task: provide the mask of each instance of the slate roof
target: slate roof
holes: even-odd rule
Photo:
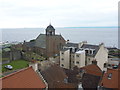
[[[78,43],[69,43],[71,42],[68,43],[64,46],[69,47],[74,47],[78,48]]]
[[[29,47],[33,47],[46,48],[46,34],[41,34],[34,40],[36,41],[29,42],[25,42],[25,45]],[[53,36],[50,37],[59,38],[64,38],[60,35],[55,35]]]
[[[51,88],[55,87],[54,84],[55,86],[55,82],[63,82],[66,77],[67,79],[67,77],[62,68],[56,65],[52,65],[46,69],[42,71],[41,72],[44,78],[48,84],[48,87]]]
[[[51,25],[47,26],[46,30],[55,30],[53,26],[50,24]]]
[[[95,45],[87,44],[83,44],[81,48],[85,48],[83,49],[87,48],[91,49],[95,49],[95,52],[91,55],[89,56],[95,56],[97,53],[99,49],[99,45]]]
[[[35,42],[35,46],[38,47],[42,48],[46,48],[46,34],[41,34],[36,38]]]
[[[35,45],[35,41],[31,41],[33,42],[25,42],[24,45],[26,45],[28,47],[34,47]]]
[[[66,51],[71,49],[68,48],[65,48],[61,49],[61,51]]]
[[[43,82],[41,78],[32,68],[33,67],[30,67],[23,69],[19,71],[6,76],[1,79],[0,80],[2,80],[2,88],[45,88],[46,86]]]

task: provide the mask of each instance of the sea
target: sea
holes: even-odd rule
[[[62,35],[63,36],[65,40],[69,40],[69,42],[78,43],[83,41],[87,41],[89,44],[93,44],[97,45],[101,43],[104,43],[106,47],[118,47],[118,28],[116,27],[64,27],[62,28],[55,28],[56,32],[56,34]],[[1,38],[0,42],[23,42],[25,39],[25,41],[29,41],[33,39],[36,39],[37,38],[39,34],[45,34],[45,28],[5,28],[7,29],[3,28],[5,29],[0,29],[2,37]]]

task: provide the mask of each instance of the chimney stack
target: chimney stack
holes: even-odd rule
[[[35,60],[34,62],[30,62],[29,65],[29,67],[33,66],[32,67],[34,70],[35,71],[39,70],[38,69],[38,64]]]

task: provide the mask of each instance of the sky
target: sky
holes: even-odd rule
[[[117,26],[118,24],[118,1],[120,0],[0,0],[0,28],[39,28],[48,26],[50,22],[54,27],[83,27],[110,26]]]

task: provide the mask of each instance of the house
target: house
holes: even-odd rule
[[[116,68],[118,69],[111,68],[113,69],[108,68],[106,72],[104,74],[100,84],[100,87],[103,89],[111,90],[112,89],[120,90],[120,82],[119,84],[120,80],[120,67]]]
[[[27,89],[31,88],[46,89],[47,87],[47,86],[44,82],[42,78],[43,77],[41,77],[34,71],[32,67],[28,67],[28,68],[23,69],[16,72],[8,75],[2,78],[1,77],[2,82],[2,86],[3,90],[6,88],[29,88]]]
[[[43,77],[46,81],[48,84],[48,88],[72,88],[70,87],[75,88],[74,84],[72,84],[68,83],[68,78],[66,74],[64,72],[62,68],[57,65],[54,64],[54,65],[49,66],[45,69],[40,71]]]
[[[108,52],[107,47],[106,49],[103,43],[102,43],[99,45],[95,45],[87,44],[87,42],[83,41],[85,42],[77,43],[69,43],[69,42],[64,46],[63,47],[61,51],[60,52],[60,66],[67,69],[71,69],[75,66],[78,66],[79,68],[84,66],[87,65],[92,64],[92,61],[96,60],[97,61],[97,65],[102,69],[100,70],[104,70],[104,63],[108,63]]]
[[[41,55],[46,57],[50,57],[57,56],[58,55],[60,50],[65,43],[66,42],[62,36],[63,35],[59,35],[55,34],[55,30],[54,27],[50,24],[45,30],[46,33],[45,34],[41,34],[34,40],[29,41],[31,42],[24,42],[23,46],[25,50],[31,50]]]
[[[89,89],[97,90],[97,88],[101,79],[102,75],[102,71],[97,65],[93,64],[89,65],[86,66],[81,68],[81,73],[82,81],[81,79],[82,85],[81,84],[79,85],[83,87],[82,88],[86,89],[90,88]]]
[[[85,55],[85,53],[83,52],[79,53],[81,52],[76,50],[78,50],[78,43],[73,43],[67,42],[69,43],[65,44],[65,47],[64,45],[62,50],[61,48],[60,55],[60,67],[62,67],[66,69],[70,69],[74,67],[76,63],[76,66],[78,63],[79,68],[81,64],[82,66],[85,64],[82,65],[81,62],[85,62],[83,59],[82,61],[80,56],[79,58],[80,55],[84,57]]]

